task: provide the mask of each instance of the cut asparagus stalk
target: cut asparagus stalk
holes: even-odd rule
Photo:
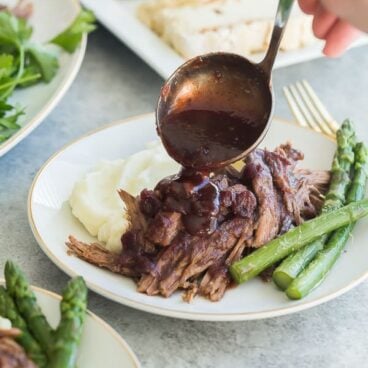
[[[346,244],[356,223],[352,223],[335,231],[330,238],[324,249],[319,252],[316,257],[307,267],[290,285],[286,290],[287,296],[292,299],[300,299],[308,294],[323,281],[339,257]],[[368,166],[368,152],[363,143],[358,143],[356,149],[355,175],[347,197],[347,203],[353,203],[363,198],[365,194]]]
[[[349,120],[345,120],[336,135],[337,139],[337,148],[331,170],[332,175],[329,188],[321,212],[325,213],[341,207],[345,204],[345,198],[347,190],[351,182],[350,177],[350,173],[354,160],[354,150],[356,138],[354,129],[352,124]],[[309,244],[285,259],[275,270],[273,274],[273,280],[281,289],[285,290],[289,285],[312,260],[319,251],[323,249],[324,245],[328,239],[329,234],[325,234],[320,238]]]
[[[78,347],[82,332],[83,323],[85,318],[87,305],[87,287],[82,277],[77,277],[68,283],[63,293],[63,298],[60,305],[61,315],[61,320],[55,334],[52,355],[48,368],[75,368]]]
[[[21,335],[16,338],[19,343],[24,349],[31,360],[40,368],[46,367],[47,363],[47,359],[45,354],[42,350],[38,342],[34,338],[29,331],[26,323],[20,314],[13,300],[7,292],[4,287],[0,286],[0,315],[10,320],[12,324],[12,326],[21,330]]]
[[[264,270],[279,261],[325,234],[356,221],[361,218],[368,215],[368,198],[361,201],[352,203],[346,206],[328,213],[323,214],[317,218],[307,221],[291,230],[285,234],[271,241],[265,245],[239,261],[234,263],[230,268],[230,272],[237,283],[242,283],[256,276]]]
[[[52,343],[53,331],[42,311],[37,302],[35,295],[31,289],[27,280],[20,268],[12,262],[8,261],[5,266],[5,272],[4,270],[7,290],[10,295],[13,299],[20,313],[26,322],[30,331],[39,343],[44,351],[50,356],[50,346]]]

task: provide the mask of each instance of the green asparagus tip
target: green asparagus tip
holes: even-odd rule
[[[287,295],[289,299],[295,300],[299,300],[302,299],[303,296],[302,295],[298,289],[293,287],[293,285],[290,285],[286,290],[286,295]]]
[[[7,260],[5,265],[5,269],[14,268],[15,268],[15,263],[13,261],[9,260]]]
[[[4,273],[6,281],[6,285],[9,290],[9,288],[11,289],[13,284],[17,282],[17,278],[12,277],[13,274],[14,276],[14,273],[23,275],[24,276],[23,272],[21,270],[13,261],[7,260],[6,264],[5,265]]]
[[[344,148],[350,145],[355,144],[356,137],[355,136],[355,131],[353,123],[348,119],[346,119],[338,130],[336,134],[336,138],[338,143],[338,147]]]
[[[273,280],[276,285],[282,290],[288,289],[287,288],[293,280],[293,279],[291,276],[284,272],[280,270],[275,270],[273,273]]]
[[[351,133],[350,134],[350,136],[355,135],[355,130],[353,122],[349,119],[345,119],[341,125],[339,130],[347,132]]]
[[[81,294],[85,299],[87,295],[87,287],[84,279],[80,276],[79,276],[70,280],[64,290],[64,291],[63,295],[65,299],[70,300],[74,298],[76,294]]]
[[[19,268],[13,261],[9,260],[7,260],[5,266],[5,270],[19,270]]]
[[[362,166],[361,163],[366,163],[368,154],[368,149],[366,145],[362,142],[360,142],[356,144],[355,149],[355,157],[356,157],[355,161],[356,165],[358,165],[360,166],[355,168],[357,169],[360,168]]]
[[[86,289],[86,284],[84,278],[82,276],[79,276],[75,277],[68,282],[69,285],[73,285],[74,287]]]

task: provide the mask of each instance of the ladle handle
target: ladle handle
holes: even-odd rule
[[[279,48],[282,37],[294,3],[294,0],[280,0],[279,3],[276,15],[273,32],[272,33],[270,44],[264,59],[263,59],[259,65],[264,71],[269,79],[271,78],[271,73]]]

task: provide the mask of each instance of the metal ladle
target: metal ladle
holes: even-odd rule
[[[279,47],[293,4],[295,0],[280,0],[269,47],[263,61],[257,64],[241,56],[230,53],[212,53],[196,57],[188,61],[178,68],[164,84],[159,98],[156,113],[157,130],[167,151],[174,159],[185,167],[190,167],[196,169],[210,169],[222,167],[241,159],[258,146],[265,136],[271,123],[274,106],[274,97],[271,81],[271,73]]]

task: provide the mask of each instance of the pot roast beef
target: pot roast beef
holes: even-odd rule
[[[311,171],[297,168],[297,162],[303,159],[303,154],[293,148],[288,143],[272,151],[257,149],[247,156],[243,170],[240,172],[231,167],[203,178],[198,173],[190,173],[190,181],[184,174],[166,178],[159,183],[154,190],[145,190],[136,198],[121,190],[120,194],[125,203],[130,216],[131,226],[122,237],[122,251],[120,255],[111,254],[97,244],[87,245],[70,236],[67,244],[69,252],[89,262],[135,279],[140,292],[167,297],[179,289],[184,290],[184,299],[190,301],[197,293],[213,301],[220,300],[231,283],[231,278],[228,271],[229,266],[243,256],[304,221],[317,215],[323,202],[322,196],[327,189],[329,181],[329,173],[324,171]]]

